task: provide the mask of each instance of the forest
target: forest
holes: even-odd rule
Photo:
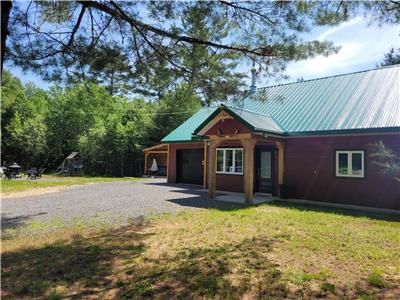
[[[53,170],[73,151],[79,151],[83,157],[84,173],[88,175],[135,176],[143,173],[143,157],[142,150],[146,147],[156,144],[170,131],[176,127],[200,107],[200,99],[194,95],[188,95],[184,84],[175,91],[167,93],[158,101],[147,101],[142,97],[111,96],[106,87],[93,83],[86,85],[81,84],[65,87],[54,85],[47,92],[30,83],[24,85],[17,77],[12,76],[9,72],[4,72],[2,83],[2,143],[1,148],[3,165],[16,161],[25,169],[32,167],[45,167],[49,171]]]

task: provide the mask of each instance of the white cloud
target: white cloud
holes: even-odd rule
[[[327,37],[354,25],[359,23],[363,21],[363,17],[359,16],[342,23],[335,27],[331,28],[320,34],[317,38],[317,40],[325,40]]]
[[[399,27],[392,25],[383,25],[382,27],[374,26],[368,26],[368,20],[361,17],[357,17],[319,34],[317,32],[314,38],[321,40],[329,39],[337,46],[341,46],[340,51],[336,54],[327,57],[321,56],[306,60],[288,64],[286,74],[290,76],[289,82],[298,78],[309,79],[352,72],[374,68],[378,62],[382,60],[385,53],[392,47],[398,47],[399,43]]]
[[[359,43],[353,42],[351,43],[342,44],[342,49],[336,54],[332,55],[328,57],[323,56],[319,56],[314,58],[299,62],[290,64],[287,69],[287,73],[290,77],[295,78],[302,77],[305,79],[309,77],[318,77],[337,72],[341,73],[340,70],[344,70],[353,65],[359,63],[359,55],[360,51],[363,47],[363,45]]]

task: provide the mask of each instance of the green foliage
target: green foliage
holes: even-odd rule
[[[6,104],[2,108],[2,155],[2,159],[9,164],[16,161],[25,168],[45,166],[49,170],[55,170],[73,150],[81,153],[85,173],[95,175],[135,176],[143,173],[143,149],[158,143],[167,134],[178,126],[200,108],[201,101],[190,85],[176,85],[174,90],[164,94],[159,102],[153,103],[137,97],[131,99],[110,95],[108,88],[94,83],[72,85],[66,88],[55,85],[47,92],[37,88],[31,84],[23,86],[18,79],[6,72],[2,82],[2,95]]]
[[[321,290],[325,291],[326,292],[334,293],[335,291],[335,285],[331,283],[327,282],[325,282],[321,284]]]
[[[44,122],[44,117],[47,113],[48,108],[47,95],[43,90],[37,88],[30,83],[23,87],[18,79],[7,72],[5,78],[2,82],[2,99],[4,99],[4,105],[2,108],[2,147],[3,159],[10,163],[15,160],[18,160],[25,165],[29,165],[33,161],[38,159],[43,161],[46,151],[47,126]]]
[[[156,131],[151,138],[156,142],[176,128],[200,108],[200,98],[195,95],[191,87],[187,85],[176,88],[176,91],[165,94],[161,99],[158,106],[156,121]]]
[[[385,53],[383,61],[377,66],[380,67],[381,67],[393,65],[400,64],[400,48],[394,49],[396,48],[392,48],[388,51],[390,52]]]
[[[375,269],[369,274],[367,279],[369,284],[375,287],[382,288],[386,287],[387,285],[383,277],[383,273],[381,269]]]

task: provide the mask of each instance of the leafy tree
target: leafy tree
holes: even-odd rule
[[[64,158],[73,151],[77,151],[78,147],[78,142],[80,135],[84,134],[97,123],[98,119],[109,113],[115,101],[109,94],[105,88],[94,84],[89,84],[88,86],[78,85],[68,88],[63,89],[56,86],[51,88],[49,95],[49,113],[46,120],[49,128],[48,138],[49,136],[49,155],[52,161],[57,160],[61,163]]]
[[[396,48],[391,48],[384,56],[384,57],[383,61],[377,66],[381,67],[398,64],[400,64],[400,48],[394,49]]]
[[[106,87],[91,83],[87,85],[78,84],[65,88],[55,85],[47,92],[37,88],[32,84],[22,85],[20,81],[9,73],[5,71],[2,83],[2,94],[5,104],[2,108],[2,117],[7,116],[2,123],[2,158],[8,162],[17,161],[25,167],[45,165],[48,170],[53,170],[73,151],[79,151],[83,157],[85,173],[92,174],[121,176],[141,174],[143,162],[143,149],[151,144],[151,137],[154,133],[155,120],[159,104],[148,102],[140,98],[131,99],[110,95]]]
[[[106,45],[100,48],[93,49],[91,53],[84,57],[82,64],[88,68],[85,73],[79,72],[74,72],[69,81],[76,82],[85,81],[105,85],[110,95],[121,94],[128,94],[133,90],[135,82],[135,75],[132,67],[129,61],[129,56],[124,53],[123,50],[118,47]]]
[[[106,117],[100,120],[84,134],[79,137],[78,148],[82,153],[85,158],[85,170],[89,172],[102,172],[105,174],[112,174],[116,176],[123,176],[127,174],[138,175],[142,170],[142,159],[143,155],[142,151],[147,144],[149,137],[149,132],[153,125],[153,115],[148,113],[149,104],[141,99],[134,99],[128,102],[121,98]]]
[[[165,94],[161,99],[158,106],[155,117],[155,131],[150,137],[153,144],[157,143],[165,136],[190,117],[195,112],[201,107],[201,99],[195,95],[191,87],[187,85],[177,86],[176,91]]]
[[[29,84],[23,87],[18,79],[12,76],[6,72],[2,84],[2,98],[4,102],[2,109],[2,159],[8,163],[14,161],[18,161],[25,167],[31,166],[33,162],[38,161],[42,164],[44,163],[47,151],[47,145],[46,141],[47,129],[44,119],[48,109],[46,93],[42,90],[37,88],[33,85]]]
[[[168,63],[168,67],[184,74],[190,72],[182,62],[180,47],[191,45],[204,46],[221,55],[236,53],[262,64],[274,66],[267,70],[272,73],[281,71],[283,65],[288,61],[303,59],[319,54],[327,55],[337,50],[330,42],[304,41],[301,37],[302,33],[310,30],[312,24],[335,24],[349,17],[349,4],[340,2],[333,5],[315,1],[237,2],[220,1],[188,2],[129,2],[77,1],[65,2],[52,1],[46,2],[13,3],[8,22],[2,23],[10,32],[8,43],[8,57],[16,64],[43,74],[45,78],[60,78],[62,71],[71,69],[85,73],[86,56],[95,48],[103,48],[107,45],[115,44],[129,52],[137,70],[143,70],[164,58]],[[185,30],[186,14],[192,14],[196,9],[208,17],[203,19],[207,28],[218,27],[224,34],[199,35],[199,30],[189,31]],[[142,21],[145,14],[147,21]]]

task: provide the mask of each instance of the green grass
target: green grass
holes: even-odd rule
[[[141,222],[120,227],[103,224],[99,226],[88,220],[66,224],[56,221],[45,224],[31,224],[24,229],[9,232],[2,244],[2,288],[5,298],[39,297],[93,298],[144,299],[148,298],[167,299],[171,298],[212,299],[264,299],[301,298],[312,299],[320,297],[351,299],[379,299],[392,294],[399,283],[400,265],[400,221],[382,218],[348,215],[309,208],[278,205],[263,205],[256,207],[246,207],[223,210],[209,209],[195,211],[189,210],[173,215],[154,216]]]
[[[368,276],[367,280],[370,285],[373,286],[380,288],[386,287],[387,284],[386,283],[383,277],[383,270],[379,269],[374,269]]]
[[[140,180],[140,178],[125,178],[103,177],[66,177],[45,175],[41,179],[35,180],[1,180],[1,191],[4,193],[8,193],[19,192],[28,190],[33,189],[53,187],[67,186],[76,185],[81,185],[90,183],[103,182],[117,181],[136,180]]]

